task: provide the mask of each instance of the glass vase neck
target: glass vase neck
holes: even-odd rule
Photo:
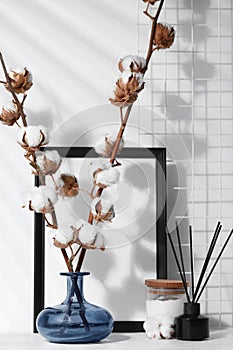
[[[88,272],[66,272],[64,273],[60,273],[60,275],[68,277],[67,278],[67,293],[66,298],[63,303],[65,304],[69,302],[70,298],[72,298],[72,302],[79,302],[77,296],[77,291],[79,291],[82,299],[84,300],[83,289],[83,276],[86,276],[91,274]]]

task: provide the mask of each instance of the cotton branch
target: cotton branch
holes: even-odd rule
[[[17,106],[23,123],[23,126],[26,127],[27,125],[26,116],[23,109],[23,104],[26,97],[23,100],[22,105],[20,102],[12,86],[11,81],[8,74],[4,60],[1,51],[0,53],[0,60],[3,70],[6,80],[9,86],[10,92],[11,93],[15,103],[16,103]]]
[[[155,35],[157,23],[158,19],[164,3],[164,0],[160,0],[160,3],[158,9],[154,18],[152,16],[152,24],[150,38],[149,45],[146,58],[146,66],[144,70],[144,74],[148,68],[148,65],[149,63],[154,50],[153,49],[153,42]]]
[[[133,104],[132,102],[127,108],[124,118],[122,118],[122,110],[120,107],[121,125],[118,134],[117,139],[115,143],[113,151],[111,156],[110,163],[114,166],[115,159],[119,149],[120,143],[122,139],[127,123]],[[152,25],[149,44],[148,50],[146,58],[146,65],[144,69],[143,74],[147,71],[150,60],[154,50],[153,49],[153,42],[156,30],[156,27],[159,16],[163,6],[164,0],[161,0],[158,9],[154,18],[152,18]],[[76,272],[81,270],[82,265],[85,257],[86,252],[86,248],[82,248],[79,258],[77,266],[75,270]],[[88,220],[88,223],[92,224],[93,222],[93,214],[90,212]],[[104,189],[100,188],[97,192],[96,197],[100,197]],[[146,11],[147,12],[149,7],[150,6],[147,6]]]

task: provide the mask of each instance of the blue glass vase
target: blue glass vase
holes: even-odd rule
[[[83,276],[91,274],[87,272],[75,272],[73,273],[61,273],[62,276],[67,276],[67,295],[65,300],[62,304],[47,308],[40,312],[37,318],[36,324],[39,333],[50,342],[57,343],[91,343],[98,342],[108,336],[112,332],[114,322],[110,313],[105,309],[89,303],[84,299],[83,292]]]

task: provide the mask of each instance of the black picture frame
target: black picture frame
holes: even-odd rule
[[[156,222],[156,242],[157,278],[163,279],[167,279],[167,246],[166,231],[167,219],[166,196],[166,148],[138,148],[125,147],[117,157],[118,158],[140,158],[145,159],[154,158],[159,166],[156,166],[156,206],[159,213],[161,213]],[[33,330],[35,334],[37,332],[36,325],[36,318],[38,314],[44,307],[45,284],[44,280],[45,272],[45,222],[42,214],[35,213],[34,216],[34,307]],[[61,157],[72,158],[97,158],[99,156],[92,147],[58,147],[57,146],[44,148],[41,150],[57,150]],[[116,321],[114,325],[114,332],[139,332],[143,331],[143,321]],[[39,186],[39,179],[36,175],[35,180],[35,186]]]

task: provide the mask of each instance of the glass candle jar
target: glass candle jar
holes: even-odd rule
[[[176,280],[151,279],[150,279],[145,280],[146,290],[146,309],[147,319],[163,315],[169,316],[173,318],[182,314],[183,310],[184,302],[186,302],[186,296],[184,287],[182,281]]]

